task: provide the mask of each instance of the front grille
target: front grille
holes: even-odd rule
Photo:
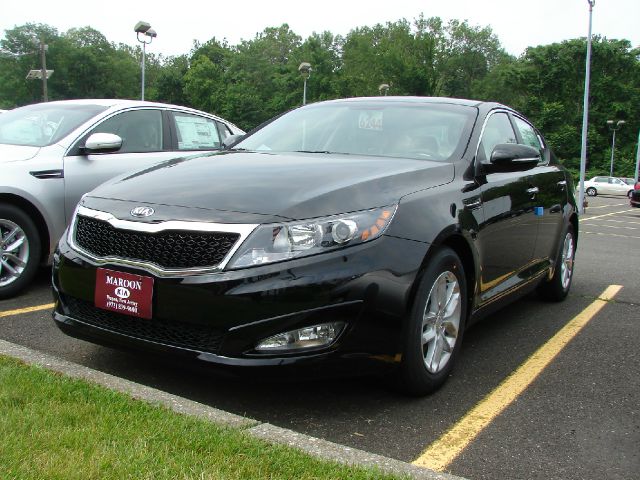
[[[224,335],[224,330],[180,322],[169,322],[156,319],[141,319],[97,308],[92,303],[80,300],[73,297],[64,296],[63,303],[68,309],[70,317],[83,323],[120,334],[139,339],[176,347],[203,352],[217,353]]]
[[[223,260],[240,236],[238,233],[177,230],[168,230],[155,233],[142,232],[115,228],[108,222],[78,215],[75,233],[75,241],[83,249],[96,257],[114,257],[150,263],[166,269],[179,269],[203,267],[215,267]]]

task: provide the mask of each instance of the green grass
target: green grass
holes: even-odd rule
[[[27,366],[15,360],[0,356],[0,478],[4,480],[15,479],[154,479],[216,479],[349,479],[396,478],[376,471],[344,466],[319,460],[293,449],[256,440],[238,430],[220,427],[205,421],[177,414],[165,408],[152,405],[86,382],[65,377],[37,367]]]

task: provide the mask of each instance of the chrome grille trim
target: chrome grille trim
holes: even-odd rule
[[[68,232],[67,241],[72,249],[99,265],[112,264],[138,268],[160,277],[183,277],[195,275],[214,273],[222,271],[238,249],[250,234],[257,228],[259,224],[227,224],[203,222],[179,221],[174,220],[155,223],[145,223],[118,219],[109,213],[92,209],[79,205],[75,212]],[[202,268],[167,269],[153,263],[128,259],[119,257],[98,257],[79,246],[75,241],[77,220],[79,215],[103,221],[117,229],[148,233],[156,233],[168,230],[180,230],[198,232],[209,232],[238,233],[240,237],[219,264],[215,266]]]

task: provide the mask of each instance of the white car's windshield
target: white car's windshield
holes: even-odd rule
[[[445,161],[466,145],[471,127],[477,115],[475,108],[460,105],[410,102],[371,102],[332,103],[319,105],[312,105],[292,111],[275,120],[236,145],[235,149],[282,152],[309,152],[365,155]]]
[[[15,109],[2,114],[0,118],[0,144],[20,145],[41,147],[55,143],[92,117],[107,109],[109,107],[98,105],[63,105],[55,103],[43,103]]]

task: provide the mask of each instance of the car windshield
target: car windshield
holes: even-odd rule
[[[349,101],[312,105],[291,111],[275,120],[237,144],[233,148],[256,151],[291,152],[314,152],[326,154],[348,154],[446,161],[462,154],[477,113],[474,107],[442,103],[423,103],[404,101]]]
[[[15,109],[2,114],[0,118],[0,144],[5,144],[41,147],[54,144],[92,117],[109,108],[105,106],[89,104],[81,105],[76,104],[42,103]]]

